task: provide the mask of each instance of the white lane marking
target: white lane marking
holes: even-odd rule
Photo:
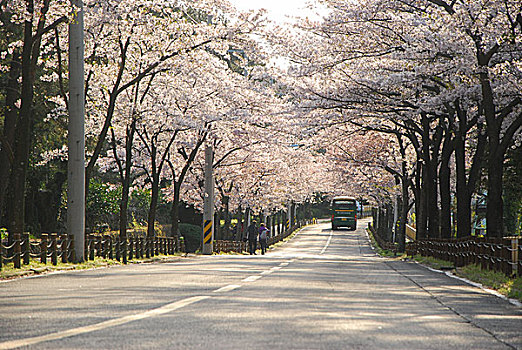
[[[241,287],[241,285],[228,285],[213,291],[214,293],[227,292]]]
[[[255,276],[250,276],[242,280],[242,282],[252,282],[257,280],[261,278],[263,276],[257,275]]]
[[[321,249],[320,255],[323,254],[329,245],[332,237],[333,235],[333,231],[331,231],[327,241],[325,245],[322,250]]]
[[[273,267],[268,270],[266,270],[260,273],[260,275],[267,275],[273,273],[275,271],[282,269],[282,267],[280,266],[275,266],[277,267]]]
[[[80,327],[58,332],[40,336],[15,340],[0,343],[0,350],[18,348],[32,345],[47,341],[56,340],[91,332],[120,325],[131,322],[164,314],[184,307],[197,302],[210,298],[210,296],[194,296],[178,301],[138,314],[126,316],[119,318],[110,320],[87,326]]]
[[[278,266],[285,267],[283,266],[287,266],[290,264],[288,262],[284,262],[282,263]]]

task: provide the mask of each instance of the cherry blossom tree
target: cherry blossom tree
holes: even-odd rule
[[[488,142],[493,144],[488,161],[498,170],[505,151],[520,128],[518,109],[520,92],[517,49],[520,40],[520,8],[515,1],[497,1],[482,7],[482,0],[468,2],[412,1],[352,3],[343,1],[323,1],[332,11],[323,23],[302,22],[297,34],[274,35],[273,41],[284,46],[292,61],[300,64],[291,70],[297,78],[293,84],[296,96],[305,110],[321,111],[313,124],[331,125],[349,123],[388,133],[395,130],[408,139],[417,159],[414,185],[416,202],[418,235],[434,237],[447,236],[449,232],[449,192],[451,188],[451,159],[456,153],[459,198],[463,233],[469,232],[470,194],[475,188],[485,141],[480,125],[490,110],[490,125],[494,119],[499,132],[488,132]],[[488,176],[490,187],[488,197],[497,199],[490,202],[489,212],[496,212],[496,223],[490,224],[491,235],[498,234],[498,221],[502,220],[501,208],[498,204],[498,171]],[[470,173],[461,165],[467,162],[465,144],[477,146]],[[496,152],[499,134],[501,147]],[[290,43],[284,37],[292,37]]]

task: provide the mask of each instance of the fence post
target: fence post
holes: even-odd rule
[[[47,250],[48,238],[48,234],[41,234],[40,251],[40,259],[41,263],[46,264],[47,260]]]
[[[518,269],[519,265],[519,239],[515,237],[511,237],[511,261],[512,271],[513,275],[520,275],[521,270],[520,272]]]
[[[94,260],[95,256],[95,248],[94,235],[90,234],[89,235],[89,260]]]
[[[22,234],[22,238],[23,246],[22,244],[23,258],[23,263],[24,265],[28,265],[30,262],[30,234],[28,233],[24,233]]]
[[[522,258],[521,260],[522,254],[522,243],[521,245],[519,241],[518,244],[518,264],[517,266],[518,276],[522,276]]]
[[[148,241],[148,247],[147,249],[149,253],[149,256],[146,258],[150,258],[154,257],[154,237],[149,236],[147,239]]]
[[[119,235],[118,234],[115,238],[115,256],[117,261],[120,262],[121,260],[121,240]]]
[[[108,255],[109,247],[109,235],[103,235],[102,237],[101,235],[102,245],[102,250],[101,255],[103,259],[107,259]]]
[[[58,234],[55,233],[51,234],[51,261],[54,266],[58,265],[57,264],[57,235]]]
[[[126,235],[120,238],[120,245],[122,248],[122,260],[124,264],[127,264],[128,262],[128,236]]]
[[[74,234],[70,234],[69,236],[68,234],[68,261],[72,262],[76,262],[76,255],[75,242],[75,238]]]
[[[85,234],[84,241],[84,255],[83,255],[86,261],[87,260],[88,262],[89,258],[89,235],[87,234]]]
[[[14,245],[13,250],[14,251],[13,262],[14,268],[21,268],[21,254],[20,237],[20,233],[14,233],[13,236]]]
[[[68,243],[67,238],[68,238],[66,234],[62,234],[60,235],[61,243],[61,247],[62,263],[67,263],[68,247]]]
[[[0,270],[2,269],[3,263],[3,248],[1,234],[0,236]]]
[[[99,235],[96,235],[96,250],[97,248],[96,256],[98,257],[102,257],[103,251],[103,245],[102,247],[103,241],[103,237]]]
[[[113,237],[112,235],[108,235],[108,259],[113,260],[114,255],[113,251],[114,247],[113,242]]]
[[[134,248],[135,244],[134,237],[133,235],[130,235],[129,238],[128,259],[128,260],[132,260],[134,256]]]

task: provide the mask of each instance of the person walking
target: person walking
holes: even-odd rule
[[[263,222],[260,224],[259,233],[259,240],[261,248],[261,254],[264,255],[267,249],[267,243],[269,230],[268,229]]]
[[[247,237],[249,244],[249,251],[250,255],[256,255],[257,243],[257,239],[258,233],[256,227],[256,221],[252,221],[250,225],[248,226],[247,231]]]

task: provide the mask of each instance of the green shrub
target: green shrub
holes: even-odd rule
[[[200,248],[202,239],[202,230],[201,226],[184,223],[180,223],[179,226],[180,234],[184,237],[186,250],[188,252],[195,252]]]
[[[147,226],[148,212],[150,206],[151,196],[151,189],[135,189],[131,191],[128,210],[131,220],[132,227]]]
[[[92,179],[89,185],[89,192],[86,204],[86,223],[87,231],[92,232],[105,232],[111,229],[116,230],[118,227],[118,223],[121,193],[121,187],[106,183],[96,179]]]
[[[0,241],[4,239],[7,239],[8,236],[8,232],[6,228],[0,228]]]

